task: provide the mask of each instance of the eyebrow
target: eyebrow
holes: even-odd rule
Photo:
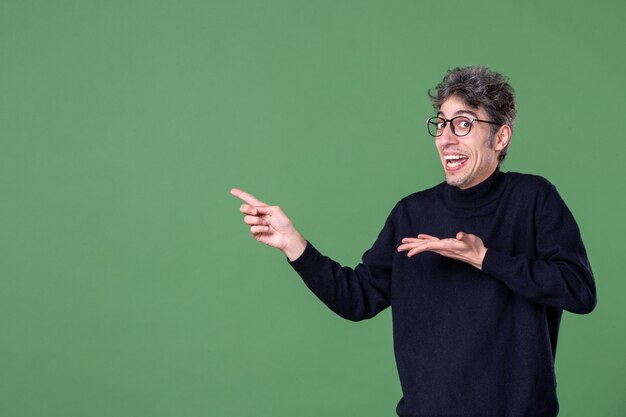
[[[475,118],[479,118],[478,117],[477,113],[471,110],[463,109],[459,110],[454,113],[454,116],[462,115],[463,114],[467,114],[471,115]],[[437,112],[437,116],[445,116],[442,111]]]

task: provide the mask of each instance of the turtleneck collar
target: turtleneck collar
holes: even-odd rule
[[[476,209],[487,205],[498,198],[502,189],[504,174],[501,173],[498,166],[490,176],[482,182],[472,187],[466,189],[462,189],[445,183],[443,185],[443,194],[446,204],[455,208],[468,209]]]

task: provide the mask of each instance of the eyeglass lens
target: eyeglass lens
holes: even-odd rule
[[[464,116],[457,116],[449,121],[452,132],[457,136],[463,136],[468,135],[470,131],[472,126],[472,120]],[[443,132],[448,123],[445,119],[438,117],[433,117],[428,120],[428,128],[430,135],[436,137],[440,136]]]

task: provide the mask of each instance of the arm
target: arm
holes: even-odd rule
[[[502,282],[515,292],[537,303],[564,309],[574,313],[585,314],[594,310],[597,301],[595,282],[579,229],[574,218],[554,187],[550,186],[549,190],[538,204],[535,215],[536,223],[535,254],[532,258],[511,254],[500,248],[491,248],[487,251],[483,264],[483,271]]]
[[[260,201],[251,195],[238,189],[233,189],[230,193],[246,202],[239,209],[245,215],[244,220],[256,240],[280,250],[287,256],[291,265],[302,278],[307,286],[333,311],[344,318],[356,321],[372,317],[389,305],[391,265],[395,246],[390,239],[389,234],[382,232],[373,248],[363,256],[363,262],[353,269],[345,267],[318,252],[316,248],[305,240],[292,224],[290,220],[278,206],[270,206]]]
[[[536,303],[564,309],[576,313],[584,314],[592,311],[596,304],[596,291],[594,279],[578,227],[571,213],[552,185],[536,209],[535,217],[536,221],[535,228],[534,257],[510,254],[503,248],[486,248],[479,236],[460,232],[452,239],[441,239],[421,233],[417,238],[404,238],[397,251],[408,251],[407,255],[412,256],[427,251],[437,252],[441,255],[468,263],[500,281],[516,293]]]
[[[361,263],[354,268],[345,267],[318,252],[316,248],[309,243],[302,256],[291,264],[312,292],[334,312],[344,318],[355,321],[371,318],[390,305],[391,277],[391,268],[394,251],[394,246],[388,238],[387,232],[383,229],[373,247],[364,254]]]

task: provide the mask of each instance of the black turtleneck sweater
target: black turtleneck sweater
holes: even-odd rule
[[[558,412],[554,363],[559,325],[563,309],[576,313],[590,313],[596,304],[595,284],[577,224],[552,184],[541,177],[497,170],[487,180],[470,189],[462,190],[444,183],[402,199],[393,209],[372,248],[363,255],[362,262],[353,269],[342,266],[321,254],[309,243],[304,253],[291,264],[311,290],[330,308],[342,317],[353,320],[370,318],[392,305],[394,349],[403,394],[396,411],[400,417],[555,417]],[[487,251],[481,271],[465,263],[428,252],[410,258],[396,250],[402,239],[423,233],[442,238],[454,237],[460,230],[483,238]]]

